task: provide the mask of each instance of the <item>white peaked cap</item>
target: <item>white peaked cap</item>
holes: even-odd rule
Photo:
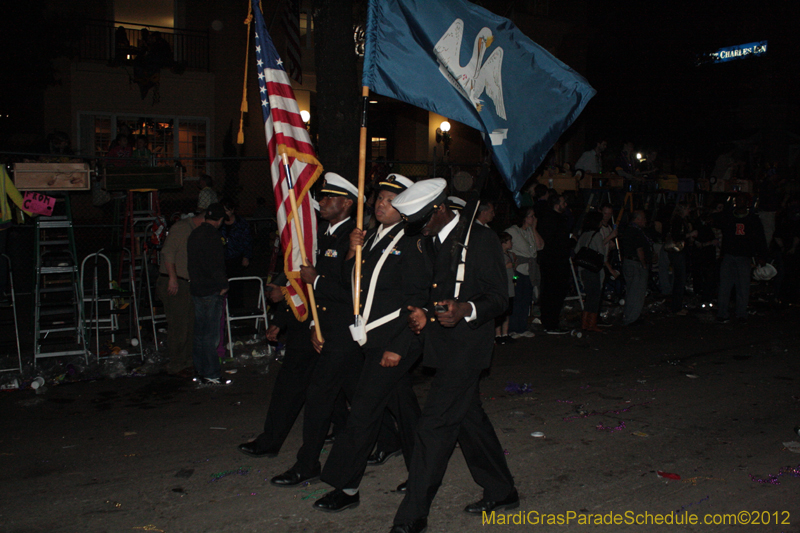
[[[383,190],[396,192],[399,193],[411,187],[414,183],[412,180],[400,174],[394,173],[379,181],[378,188]]]
[[[327,172],[324,177],[325,182],[320,192],[324,194],[343,196],[350,196],[354,199],[358,199],[358,188],[348,180],[337,174],[332,172]]]
[[[437,200],[444,200],[447,182],[443,179],[439,178],[433,178],[415,183],[405,191],[397,195],[392,201],[392,205],[397,211],[406,216],[409,217],[422,211],[429,207],[433,207]]]
[[[460,197],[454,196],[448,196],[447,198],[448,202],[453,209],[463,209],[466,205],[466,201]]]

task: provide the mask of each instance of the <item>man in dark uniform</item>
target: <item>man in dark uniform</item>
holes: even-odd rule
[[[414,183],[407,178],[397,174],[391,174],[378,183],[378,195],[375,204],[375,216],[380,225],[367,233],[356,228],[351,234],[346,273],[352,268],[357,247],[362,246],[359,309],[365,332],[355,328],[354,337],[360,338],[365,360],[345,430],[337,436],[320,478],[336,489],[316,502],[313,507],[326,512],[336,512],[359,505],[358,488],[366,467],[370,451],[377,437],[387,406],[399,426],[402,451],[408,468],[411,462],[414,434],[420,411],[416,396],[412,389],[409,371],[421,354],[421,341],[407,326],[408,307],[426,305],[432,279],[432,268],[420,235],[406,236],[400,213],[393,208],[390,201]]]
[[[266,336],[267,340],[276,341],[279,331],[286,332],[286,354],[282,362],[272,393],[263,431],[255,440],[238,445],[239,451],[251,457],[275,457],[288,435],[304,403],[308,385],[319,355],[311,344],[311,331],[307,322],[300,322],[286,303],[279,285],[270,284],[270,300],[276,304],[274,314]]]
[[[734,287],[736,292],[735,315],[738,320],[746,319],[750,289],[752,262],[756,258],[762,267],[766,261],[768,249],[763,226],[759,217],[748,209],[747,198],[743,195],[737,195],[734,199],[734,206],[732,212],[726,213],[720,225],[722,232],[720,279],[718,301],[717,321],[723,323],[729,321],[729,307],[731,291]]]
[[[319,477],[321,469],[319,458],[330,425],[334,402],[340,391],[344,390],[346,396],[352,400],[363,360],[359,346],[352,339],[348,328],[353,318],[352,297],[343,278],[343,264],[349,248],[349,235],[356,226],[350,215],[359,195],[354,185],[339,175],[330,172],[325,175],[325,184],[321,190],[320,217],[330,223],[319,227],[316,267],[301,266],[301,276],[304,282],[313,284],[323,339],[318,339],[315,331],[311,333],[312,344],[320,355],[311,376],[305,400],[303,431],[303,444],[298,452],[296,463],[287,471],[270,479],[273,486],[292,487]]]
[[[571,237],[564,211],[566,207],[566,202],[563,196],[556,194],[550,194],[548,201],[550,209],[545,212],[539,220],[537,229],[544,242],[544,247],[538,253],[538,261],[541,273],[541,291],[540,302],[542,326],[548,334],[557,334],[567,332],[559,327],[559,320],[562,308],[569,289],[571,272],[569,261],[575,242]]]
[[[430,507],[443,478],[457,440],[473,478],[484,490],[483,499],[464,508],[466,512],[480,516],[484,512],[518,507],[519,498],[500,443],[489,419],[483,410],[479,396],[479,376],[490,364],[494,341],[494,319],[505,311],[508,303],[507,276],[499,241],[494,232],[471,221],[472,210],[459,214],[446,207],[446,182],[440,179],[420,181],[395,198],[392,205],[407,218],[406,231],[410,233],[420,226],[434,257],[434,271],[430,297],[426,309],[412,306],[408,321],[412,331],[422,334],[424,348],[424,364],[437,369],[418,425],[406,495],[395,516],[391,533],[420,533],[426,529]]]

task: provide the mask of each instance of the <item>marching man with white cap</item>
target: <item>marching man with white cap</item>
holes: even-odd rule
[[[306,395],[303,425],[303,444],[298,452],[296,463],[287,471],[270,479],[273,485],[281,487],[293,487],[319,477],[321,469],[319,458],[330,424],[335,400],[341,390],[352,400],[362,363],[361,350],[349,335],[348,327],[352,320],[352,299],[343,276],[343,266],[349,247],[349,236],[356,223],[350,216],[358,196],[358,189],[349,181],[335,173],[327,172],[321,192],[320,217],[329,222],[318,226],[318,249],[315,267],[301,266],[301,276],[303,281],[314,286],[323,342],[312,332],[312,344],[320,354],[310,378]]]
[[[440,178],[417,182],[394,199],[393,205],[406,219],[405,233],[420,231],[433,251],[434,272],[429,301],[425,306],[411,306],[408,326],[423,339],[423,364],[437,369],[419,421],[405,498],[397,511],[391,533],[420,533],[426,530],[429,511],[457,440],[474,479],[484,490],[483,499],[466,507],[465,512],[479,516],[484,512],[514,508],[519,505],[519,498],[500,443],[493,427],[482,407],[479,396],[479,378],[482,370],[489,367],[494,343],[494,319],[505,311],[508,303],[507,276],[499,241],[494,232],[473,222],[466,208],[460,214],[447,207],[446,182]]]
[[[420,338],[407,327],[408,306],[422,306],[427,303],[432,277],[432,265],[421,235],[407,235],[400,213],[392,206],[393,199],[414,183],[400,174],[391,174],[378,183],[378,195],[375,204],[375,215],[380,226],[367,232],[355,228],[350,235],[350,248],[345,266],[346,273],[352,271],[357,248],[362,247],[359,311],[359,323],[351,327],[353,338],[361,344],[364,356],[364,363],[345,429],[337,435],[320,479],[336,488],[313,504],[316,509],[328,512],[337,512],[357,506],[360,498],[358,488],[387,407],[397,422],[403,454],[408,468],[412,456],[415,430],[420,414],[417,398],[411,386],[410,370],[422,353]]]

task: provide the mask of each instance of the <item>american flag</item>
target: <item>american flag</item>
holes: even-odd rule
[[[287,301],[298,319],[304,322],[309,312],[306,288],[298,272],[302,262],[298,244],[301,238],[307,257],[312,262],[316,251],[316,214],[311,202],[310,189],[322,172],[322,167],[317,158],[307,130],[300,116],[298,105],[282,62],[267,31],[258,0],[252,0],[255,25],[255,43],[261,104],[269,153],[278,227],[284,252],[284,270],[288,279],[288,285],[283,288]],[[296,235],[289,198],[290,183],[294,188],[303,235]],[[284,152],[288,157],[292,177],[287,178],[282,161]]]
[[[301,58],[300,37],[299,16],[300,12],[298,0],[287,0],[286,4],[286,8],[283,15],[283,22],[286,38],[286,69],[289,77],[302,85],[302,71]]]

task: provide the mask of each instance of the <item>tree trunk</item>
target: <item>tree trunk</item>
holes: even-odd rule
[[[353,34],[353,4],[351,0],[316,0],[314,22],[315,47],[317,120],[318,141],[317,154],[325,170],[336,172],[355,184],[358,173],[359,113],[360,87]]]

